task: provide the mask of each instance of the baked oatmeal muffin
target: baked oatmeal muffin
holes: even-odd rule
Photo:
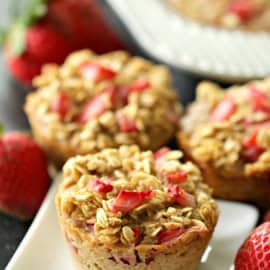
[[[99,56],[88,50],[72,53],[62,66],[46,65],[39,77],[35,78],[33,83],[37,91],[28,95],[25,107],[26,112],[36,139],[47,153],[49,157],[56,165],[60,166],[69,158],[78,154],[93,153],[105,148],[126,145],[137,144],[143,149],[155,150],[166,144],[174,134],[181,109],[176,92],[172,88],[170,73],[166,67],[159,65],[155,65],[150,62],[139,57],[133,57],[124,51],[113,52]]]
[[[197,91],[197,100],[188,108],[186,116],[182,119],[182,129],[178,136],[180,145],[186,154],[201,167],[205,175],[204,179],[214,190],[214,195],[221,198],[239,200],[259,202],[264,205],[269,204],[270,196],[270,78],[264,80],[251,82],[242,86],[234,86],[224,91],[218,86],[212,83],[204,82],[199,85]]]
[[[244,30],[255,31],[270,31],[270,0],[167,0],[178,10],[185,16],[199,22],[209,24],[216,26],[229,28],[234,29],[239,28]]]
[[[71,159],[64,165],[64,179],[56,196],[56,202],[60,223],[70,247],[78,269],[105,270],[151,269],[186,270],[197,269],[202,255],[212,234],[218,218],[218,212],[216,204],[211,197],[209,189],[201,180],[201,174],[198,168],[190,162],[180,163],[181,152],[164,148],[154,154],[150,151],[141,152],[137,146],[122,146],[118,149],[105,149],[98,153],[84,156],[78,156]]]

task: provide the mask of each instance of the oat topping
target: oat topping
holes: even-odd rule
[[[199,22],[210,24],[231,29],[239,28],[241,29],[255,31],[270,31],[270,4],[269,0],[199,0],[167,0],[170,2],[185,16]]]
[[[270,160],[270,135],[269,131],[270,125],[270,78],[263,81],[255,81],[243,86],[235,86],[230,88],[225,92],[215,84],[203,83],[199,85],[197,99],[191,107],[182,122],[183,131],[191,135],[190,144],[194,157],[199,160],[212,163],[216,169],[221,170],[225,174],[234,176],[243,173],[247,176],[261,175],[266,177],[270,171],[270,163],[266,162]],[[196,111],[201,110],[200,105],[204,108],[203,112],[204,116],[200,116],[200,121],[197,120],[196,124],[189,124],[195,116]]]
[[[40,124],[40,131],[46,126],[46,135],[56,141],[68,141],[68,145],[78,153],[82,154],[95,152],[108,147],[117,147],[123,144],[138,144],[144,149],[157,149],[168,141],[173,135],[177,127],[177,122],[180,115],[181,109],[176,92],[172,89],[171,77],[167,68],[160,65],[155,65],[150,62],[139,57],[132,57],[128,53],[119,51],[99,56],[88,50],[72,53],[62,66],[48,65],[44,67],[41,75],[34,79],[33,84],[38,90],[28,96],[25,108],[32,125]]]
[[[201,182],[203,178],[198,168],[190,162],[182,163],[178,160],[182,155],[180,151],[172,151],[168,149],[164,149],[154,154],[150,151],[140,152],[138,146],[123,146],[118,149],[106,149],[96,154],[84,156],[78,156],[69,160],[64,167],[64,181],[56,198],[59,212],[67,224],[84,233],[92,244],[102,244],[106,246],[118,245],[156,245],[168,243],[192,230],[204,231],[213,229],[217,218],[217,210],[215,202],[211,199],[210,192],[207,186]]]

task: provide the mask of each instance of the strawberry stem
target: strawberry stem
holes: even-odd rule
[[[18,17],[18,18],[12,26],[9,34],[7,38],[9,48],[12,53],[17,56],[21,55],[26,49],[26,45],[25,36],[27,28],[35,23],[44,16],[46,15],[47,11],[47,0],[32,0],[29,5],[29,1],[24,1],[22,7],[19,9],[23,12]],[[15,15],[15,10],[14,13]]]
[[[0,137],[4,132],[4,128],[3,124],[0,123]]]
[[[6,38],[6,34],[7,34],[5,30],[1,28],[0,29],[0,46],[1,48],[4,43]]]

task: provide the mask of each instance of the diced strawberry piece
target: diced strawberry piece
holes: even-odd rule
[[[169,148],[165,147],[164,147],[160,149],[154,153],[154,159],[157,160],[160,158],[163,158],[170,150]]]
[[[266,93],[254,87],[251,87],[249,90],[249,97],[254,111],[261,111],[266,113],[270,118],[270,98],[268,97]]]
[[[128,100],[130,93],[131,92],[129,87],[127,86],[119,86],[118,90],[118,94],[121,101],[122,101],[123,105],[126,105],[128,102]]]
[[[255,7],[250,0],[232,0],[232,1],[229,7],[229,11],[239,17],[241,21],[247,21],[249,20],[255,15],[256,11]]]
[[[196,202],[194,196],[188,193],[182,188],[178,185],[174,184],[169,184],[168,187],[168,193],[170,198],[175,202],[183,206],[197,207],[196,206]]]
[[[236,104],[231,98],[227,97],[217,105],[217,106],[211,114],[210,117],[210,121],[213,122],[219,122],[224,121],[229,119],[236,110],[237,109],[237,105]]]
[[[130,85],[131,92],[132,91],[140,92],[145,90],[150,87],[151,87],[151,85],[149,81],[145,79],[139,79],[135,81]]]
[[[86,230],[90,232],[94,232],[94,224],[86,224]]]
[[[51,111],[56,113],[61,117],[59,118],[64,119],[67,114],[70,110],[72,105],[72,102],[69,97],[63,94],[58,94],[60,95],[57,95],[51,106]]]
[[[135,244],[138,244],[140,242],[141,236],[141,231],[139,227],[135,227],[131,230],[133,230],[135,238]]]
[[[169,182],[175,184],[182,182],[185,182],[187,180],[188,174],[186,171],[179,170],[179,171],[170,172],[166,172],[162,174],[165,179]]]
[[[159,168],[166,160],[166,156],[165,158],[166,154],[171,150],[169,148],[165,147],[162,148],[154,153],[155,164],[156,168]]]
[[[93,97],[90,101],[86,103],[81,112],[76,118],[76,122],[83,124],[101,115],[107,110],[114,106],[116,101],[116,92],[114,87],[111,87],[107,88],[102,92]]]
[[[135,81],[129,86],[119,86],[118,91],[120,99],[123,103],[125,106],[128,102],[128,98],[131,92],[141,92],[145,90],[151,86],[149,82],[150,81],[148,81],[144,79],[140,79]]]
[[[252,146],[257,145],[257,138],[259,130],[255,130],[249,137],[245,138],[242,144],[243,144],[243,146],[248,148],[248,147]]]
[[[94,80],[97,82],[99,82],[103,80],[106,80],[114,78],[117,74],[116,72],[110,69],[93,62],[90,62],[83,64],[80,69],[80,71],[83,77],[89,79]]]
[[[129,118],[125,115],[123,114],[119,114],[117,117],[117,122],[119,127],[121,131],[126,133],[137,132],[138,130],[138,128],[135,121],[134,120]]]
[[[160,232],[157,238],[157,243],[160,244],[167,244],[173,240],[176,240],[179,236],[185,232],[185,230],[183,229],[167,229],[169,230],[164,230]]]
[[[241,154],[244,160],[248,162],[256,162],[259,158],[261,154],[266,150],[261,147],[256,145],[252,146],[248,147],[250,148],[244,148]]]
[[[102,181],[98,179],[93,179],[89,182],[89,186],[94,192],[101,193],[107,193],[111,191],[112,191],[113,187],[112,185],[107,182],[105,181],[107,180]]]
[[[243,146],[242,157],[248,162],[253,162],[257,161],[260,156],[265,150],[264,148],[260,147],[257,143],[257,138],[259,130],[255,130],[250,136],[245,139],[244,140],[242,144]]]
[[[150,198],[154,195],[152,190],[140,191],[142,192],[136,191],[131,191],[123,190],[121,191],[120,191],[117,197],[111,207],[112,212],[115,213],[119,211],[122,212],[128,212],[143,204],[145,200]]]

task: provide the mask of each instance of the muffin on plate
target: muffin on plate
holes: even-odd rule
[[[181,109],[176,92],[172,88],[170,73],[166,67],[159,65],[155,65],[150,62],[139,57],[133,57],[124,51],[113,52],[99,56],[88,50],[71,53],[62,66],[46,65],[39,77],[35,78],[33,83],[37,91],[28,95],[25,108],[34,136],[47,153],[49,157],[57,166],[61,166],[69,158],[77,154],[93,153],[105,148],[123,145],[137,144],[143,149],[157,149],[168,142],[175,133]]]
[[[232,29],[236,29],[237,28],[250,31],[270,31],[270,0],[198,0],[167,0],[178,10],[185,16],[199,22]]]
[[[187,155],[190,158],[202,168],[204,175],[204,179],[214,190],[214,195],[219,198],[257,202],[265,206],[269,204],[270,194],[270,79],[266,79],[261,81],[254,81],[242,86],[234,86],[224,91],[218,86],[212,83],[206,82],[201,83],[197,89],[197,98],[193,104],[189,107],[186,114],[181,122],[181,130],[178,135],[180,146]]]
[[[215,202],[211,197],[209,189],[202,181],[202,177],[198,168],[190,162],[184,163],[178,162],[182,155],[180,151],[174,151],[164,148],[154,154],[150,151],[141,152],[137,146],[122,146],[118,149],[105,149],[98,153],[71,158],[64,166],[64,179],[56,196],[56,204],[60,223],[72,252],[73,257],[78,269],[118,270],[125,269],[151,269],[186,270],[197,269],[202,255],[212,234],[218,218],[218,210]]]

